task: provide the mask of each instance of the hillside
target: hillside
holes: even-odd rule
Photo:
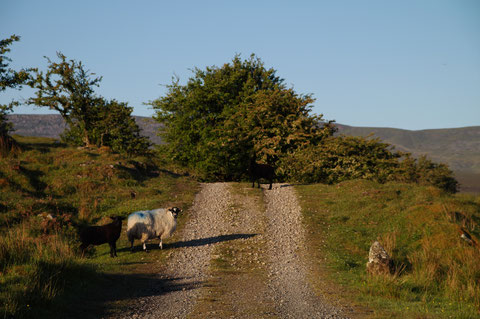
[[[369,136],[378,137],[383,141],[393,145],[397,150],[411,152],[415,157],[425,154],[434,161],[448,164],[460,182],[462,191],[480,192],[480,126],[458,128],[422,130],[415,131],[391,128],[363,127],[356,127],[340,124],[336,124],[339,129],[338,134],[342,134],[354,136]],[[15,134],[26,136],[36,136],[58,138],[65,128],[65,124],[60,115],[35,115],[13,114],[8,116],[9,120],[14,124]],[[156,133],[160,125],[148,117],[134,116],[144,135],[149,137],[152,142],[156,144],[161,143],[161,138]]]
[[[338,124],[339,129],[338,134],[342,134],[356,136],[370,136],[380,138],[381,140],[394,146],[396,150],[412,153],[415,157],[426,155],[434,161],[447,164],[454,171],[456,179],[460,182],[460,191],[465,192],[480,193],[480,126],[458,128],[421,130],[415,131],[391,128],[361,127],[354,127],[346,125]]]
[[[12,114],[7,116],[9,120],[14,126],[14,134],[25,136],[59,138],[61,134],[67,126],[60,115],[51,115],[53,114],[43,115],[17,114]],[[153,144],[161,144],[161,139],[156,134],[159,127],[159,124],[152,119],[147,117],[134,116],[135,119],[141,130],[143,135],[149,137]]]
[[[433,160],[437,162],[447,163],[454,171],[470,171],[480,173],[480,126],[458,128],[422,130],[414,131],[390,128],[360,127],[355,127],[338,124],[340,134],[366,137],[372,134],[384,141],[395,146],[397,150],[409,152],[416,156],[426,154]]]

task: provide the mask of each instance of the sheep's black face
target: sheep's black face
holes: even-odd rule
[[[176,207],[172,207],[174,208],[170,208],[169,210],[172,214],[174,218],[177,218],[178,215],[181,211],[182,210]]]

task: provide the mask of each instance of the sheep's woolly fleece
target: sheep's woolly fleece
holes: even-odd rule
[[[305,236],[301,220],[301,212],[294,188],[287,185],[274,184],[273,190],[264,190],[264,195],[266,210],[264,214],[248,203],[240,203],[236,202],[238,196],[232,196],[229,185],[224,183],[202,184],[202,190],[197,194],[190,213],[190,217],[181,234],[181,242],[200,243],[196,245],[178,245],[173,251],[165,272],[158,275],[168,280],[175,280],[175,286],[184,288],[170,290],[138,298],[120,315],[116,313],[115,318],[193,318],[224,318],[226,313],[216,308],[213,302],[207,313],[199,313],[196,307],[197,301],[208,299],[206,283],[214,278],[209,272],[210,261],[215,248],[221,241],[215,239],[234,234],[248,234],[255,233],[257,235],[243,238],[247,244],[255,245],[261,261],[259,271],[267,275],[251,289],[243,289],[226,284],[231,291],[225,293],[235,295],[234,303],[230,306],[230,318],[345,318],[348,311],[338,305],[333,305],[315,293],[307,280],[308,269],[303,261],[304,255],[303,251]],[[230,214],[225,214],[234,207],[240,207],[233,218]],[[247,309],[254,301],[256,309]]]

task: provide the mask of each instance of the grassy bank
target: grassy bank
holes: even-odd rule
[[[101,313],[112,300],[127,300],[138,293],[139,287],[150,282],[149,274],[156,265],[161,266],[165,251],[153,250],[151,254],[129,254],[124,230],[117,245],[119,258],[110,259],[108,244],[89,249],[87,258],[79,259],[77,230],[80,225],[109,223],[111,214],[125,216],[134,211],[174,205],[187,209],[191,203],[198,186],[194,180],[180,172],[166,169],[160,160],[145,157],[127,158],[110,153],[106,150],[69,148],[50,139],[16,137],[23,150],[17,157],[0,158],[0,317],[65,317],[66,314],[80,316],[91,313]]]
[[[374,317],[421,318],[477,318],[480,314],[480,258],[479,247],[470,245],[460,237],[461,229],[466,230],[475,240],[480,237],[480,198],[467,195],[447,195],[432,187],[422,187],[409,184],[379,184],[367,181],[350,181],[331,186],[321,185],[297,186],[309,235],[310,248],[317,261],[317,272],[326,273],[333,282],[342,284],[348,293],[349,298],[374,309]],[[369,246],[378,239],[393,258],[397,272],[392,276],[373,277],[366,274]]]

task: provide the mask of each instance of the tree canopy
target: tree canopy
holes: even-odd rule
[[[48,107],[59,112],[69,126],[62,136],[63,141],[76,145],[93,146],[109,146],[113,151],[125,153],[143,153],[147,151],[150,144],[147,138],[140,135],[140,130],[135,121],[131,116],[132,108],[125,103],[114,100],[108,101],[95,93],[94,88],[99,86],[102,79],[84,68],[83,64],[74,60],[67,60],[66,56],[59,52],[57,56],[61,61],[55,62],[47,58],[49,63],[47,73],[37,71],[35,79],[32,85],[36,90],[36,97],[29,99],[28,103],[43,107]]]
[[[183,86],[177,77],[169,84],[165,95],[149,103],[156,112],[154,118],[162,124],[161,135],[166,143],[162,147],[162,151],[175,161],[193,169],[205,180],[233,180],[245,178],[250,159],[254,158],[274,166],[278,178],[289,181],[334,183],[349,179],[371,179],[383,182],[394,180],[434,185],[448,191],[456,192],[457,183],[449,169],[444,165],[434,163],[424,158],[417,160],[411,158],[409,154],[395,152],[391,146],[378,140],[358,137],[333,136],[336,130],[334,123],[324,121],[321,115],[311,114],[313,98],[310,94],[299,94],[292,88],[288,88],[273,68],[267,69],[259,58],[253,55],[243,61],[237,54],[232,61],[220,67],[212,66],[202,70],[198,68],[193,69],[193,74]]]
[[[12,50],[9,47],[15,42],[19,41],[20,37],[16,35],[13,35],[6,39],[0,40],[0,93],[3,93],[8,88],[15,89],[19,89],[30,79],[30,72],[35,69],[22,69],[19,71],[12,70],[9,66],[9,62],[13,61],[5,55]],[[6,117],[8,113],[12,111],[13,107],[18,105],[18,101],[13,100],[8,104],[0,104],[0,153],[6,155],[14,146],[14,141],[9,137],[8,133],[12,128]]]
[[[101,98],[95,95],[94,86],[98,87],[102,77],[91,77],[96,74],[84,69],[83,63],[72,60],[67,61],[67,57],[58,51],[57,56],[61,61],[55,62],[46,57],[49,63],[47,72],[37,71],[33,87],[37,89],[36,93],[36,97],[29,99],[28,103],[42,107],[46,107],[58,111],[70,127],[78,127],[82,133],[82,141],[87,146],[91,145],[90,137],[88,133],[93,129],[94,113],[97,104],[101,103]]]
[[[245,174],[251,157],[255,156],[265,162],[275,164],[283,154],[290,152],[304,144],[317,143],[323,138],[331,134],[331,128],[323,125],[321,116],[310,116],[313,99],[310,95],[299,95],[291,88],[287,88],[283,79],[277,76],[274,68],[267,69],[259,58],[253,55],[243,61],[238,54],[230,63],[226,63],[222,67],[212,66],[202,70],[195,67],[192,77],[182,86],[178,78],[174,78],[171,84],[167,86],[168,91],[166,95],[155,100],[150,103],[156,111],[154,118],[164,125],[161,134],[165,140],[164,150],[173,159],[198,171],[201,176],[209,180],[220,179],[239,179]]]

